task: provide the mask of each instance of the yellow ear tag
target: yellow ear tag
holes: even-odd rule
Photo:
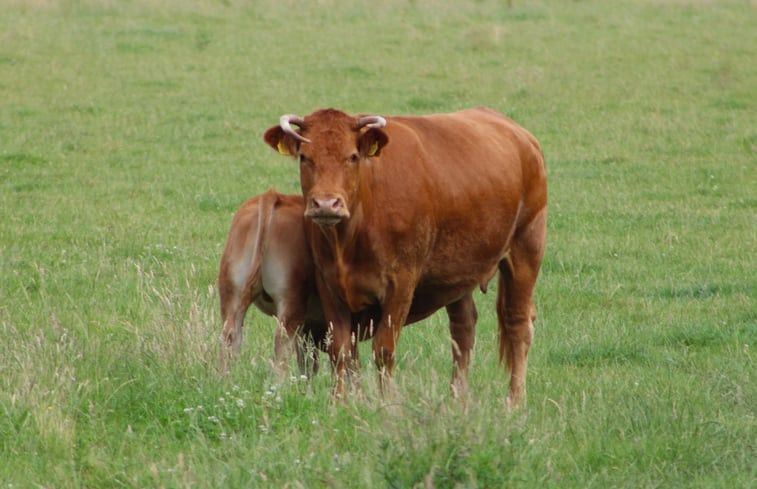
[[[283,144],[283,140],[280,140],[277,145],[277,148],[280,154],[287,156],[291,155],[291,153],[287,147]]]
[[[379,147],[378,142],[374,142],[370,149],[368,153],[368,156],[375,156],[379,149]]]

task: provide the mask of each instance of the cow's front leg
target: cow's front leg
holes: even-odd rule
[[[451,385],[451,392],[454,397],[459,397],[464,400],[468,394],[468,372],[470,364],[472,351],[475,343],[475,329],[477,318],[476,308],[471,292],[461,299],[446,306],[449,318],[452,343],[453,363],[453,371]]]
[[[383,395],[390,393],[394,390],[394,386],[392,376],[395,363],[395,351],[401,330],[407,319],[412,300],[414,290],[412,286],[397,287],[393,294],[388,295],[386,300],[382,307],[382,315],[372,343],[373,354],[379,376],[380,387]]]
[[[334,399],[344,399],[346,394],[347,377],[352,366],[351,321],[351,314],[345,303],[335,296],[324,282],[319,273],[316,278],[317,287],[327,325],[324,342],[330,359],[332,376],[333,390],[332,395]]]
[[[333,386],[333,397],[336,399],[344,399],[346,394],[346,389],[349,375],[353,367],[351,336],[351,330],[349,321],[342,321],[330,322],[328,329],[327,338],[328,351],[331,362],[331,366]]]

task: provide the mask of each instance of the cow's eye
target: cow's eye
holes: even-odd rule
[[[358,153],[354,153],[350,155],[349,160],[352,163],[356,163],[359,161],[359,157]]]
[[[305,156],[301,154],[299,157],[300,164],[303,165],[310,165],[311,163]]]

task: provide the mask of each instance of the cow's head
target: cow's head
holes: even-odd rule
[[[291,156],[299,160],[301,185],[306,204],[305,216],[322,225],[335,225],[349,218],[357,205],[361,165],[368,159],[378,157],[388,138],[381,128],[386,125],[386,120],[380,116],[353,117],[336,110],[329,109],[316,112],[304,118],[291,115],[281,116],[279,125],[269,128],[264,135],[265,142],[282,155]]]

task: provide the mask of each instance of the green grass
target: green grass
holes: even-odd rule
[[[757,367],[757,117],[757,7],[753,1],[580,1],[448,2],[437,1],[332,2],[129,2],[0,0],[0,487],[388,487],[392,488],[521,487],[757,487]],[[284,113],[305,114],[322,107],[385,115],[449,111],[483,104],[511,115],[540,139],[548,161],[550,201],[548,248],[536,294],[540,314],[529,366],[529,407],[513,414],[505,410],[505,377],[496,360],[496,324],[492,293],[477,296],[480,318],[467,412],[448,396],[451,357],[445,316],[439,314],[403,332],[397,369],[398,399],[390,403],[380,398],[367,344],[363,346],[363,394],[340,406],[329,402],[329,373],[273,386],[271,372],[273,321],[253,312],[248,319],[243,352],[228,378],[215,372],[216,346],[221,327],[214,282],[231,215],[245,199],[270,187],[293,193],[299,190],[298,170],[263,144],[262,133]]]

